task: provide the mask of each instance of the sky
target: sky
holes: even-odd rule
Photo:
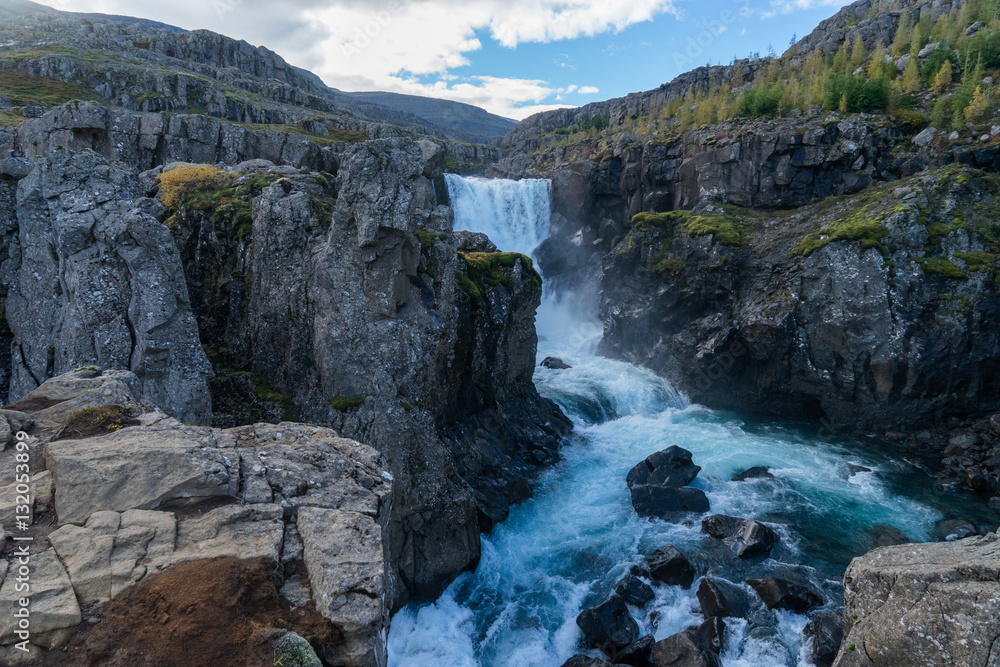
[[[477,105],[499,115],[520,120],[539,111],[589,103],[656,87],[699,65],[726,63],[753,53],[784,52],[794,36],[803,37],[848,0],[282,0],[41,0],[45,4],[63,10],[140,16],[188,29],[207,29],[272,49],[290,63],[317,73],[328,85],[346,91],[380,90],[442,98]]]

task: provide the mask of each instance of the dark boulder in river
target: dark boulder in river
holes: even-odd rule
[[[772,578],[753,579],[746,582],[758,595],[768,609],[781,609],[801,613],[822,605],[823,601],[822,597],[808,587],[798,583],[782,579]]]
[[[555,370],[562,370],[571,369],[572,367],[560,359],[555,357],[547,357],[539,364],[543,367]]]
[[[672,546],[665,546],[654,551],[647,559],[647,564],[652,575],[658,580],[669,585],[677,585],[688,589],[692,585],[695,575],[695,571],[689,560],[676,548]]]
[[[633,571],[621,579],[615,587],[615,593],[622,597],[627,603],[638,607],[642,607],[652,601],[655,597],[653,589],[640,577],[649,577],[650,573],[638,568],[633,568]]]
[[[702,531],[717,539],[724,540],[731,543],[734,553],[741,558],[769,553],[780,538],[772,529],[757,521],[722,515],[713,515],[702,520]]]
[[[626,482],[630,489],[634,508],[641,517],[654,517],[667,519],[680,512],[707,512],[710,506],[706,495],[700,489],[686,488],[696,477],[702,468],[692,463],[692,456],[690,452],[679,447],[673,446],[651,455],[631,469],[626,478]]]
[[[655,644],[651,653],[651,663],[657,667],[719,667],[720,663],[718,656],[709,649],[700,635],[696,630],[689,629],[673,635]]]
[[[755,466],[732,476],[731,481],[739,482],[754,479],[772,479],[774,476],[766,466]]]
[[[633,467],[626,477],[626,482],[630,488],[640,485],[651,485],[676,488],[683,487],[691,483],[702,469],[692,463],[692,453],[675,445],[662,451],[652,454],[642,462]]]
[[[577,624],[583,632],[585,644],[590,647],[597,648],[611,657],[638,639],[639,627],[631,616],[624,600],[619,595],[613,595],[597,606],[583,611],[576,619]]]
[[[702,608],[703,613],[707,618],[714,617],[724,617],[747,618],[751,613],[755,606],[749,593],[739,586],[728,581],[712,577],[707,577],[702,580],[697,592],[697,596]]]
[[[804,636],[812,640],[811,645],[811,656],[816,667],[831,667],[843,640],[844,633],[841,615],[834,612],[826,612],[812,617],[803,630]]]
[[[681,513],[703,513],[709,511],[710,505],[707,497],[702,490],[687,487],[681,488],[667,488],[645,485],[633,487],[632,492],[632,502],[633,506],[640,517],[654,517],[664,519],[670,519]]]

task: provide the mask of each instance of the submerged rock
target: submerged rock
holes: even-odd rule
[[[584,636],[584,641],[587,646],[597,648],[611,657],[637,640],[639,633],[639,627],[631,616],[623,599],[617,595],[613,595],[596,607],[585,610],[577,617],[576,621]]]
[[[692,585],[695,575],[694,569],[687,557],[675,547],[667,545],[656,550],[646,559],[651,575],[660,581],[668,585],[677,585],[688,589]]]
[[[897,528],[887,524],[876,524],[865,530],[866,535],[874,542],[874,547],[879,547],[892,546],[911,543],[912,541],[907,535]]]
[[[562,667],[606,667],[610,664],[601,660],[595,659],[585,655],[579,654],[573,656],[562,665]]]
[[[932,537],[938,541],[953,541],[979,535],[980,531],[976,525],[967,519],[950,519],[937,522],[931,532]]]
[[[844,636],[843,623],[840,613],[828,612],[813,616],[803,630],[803,635],[811,641],[810,654],[816,667],[831,667],[841,645]]]
[[[737,482],[746,481],[750,479],[770,479],[774,477],[767,466],[754,466],[742,472],[733,475],[731,481]]]
[[[768,609],[780,609],[802,613],[823,604],[823,598],[808,587],[798,583],[778,578],[767,578],[763,579],[751,579],[746,582],[758,595]]]
[[[572,367],[564,362],[560,359],[555,357],[547,357],[539,364],[543,367],[555,370],[562,370],[571,369]]]

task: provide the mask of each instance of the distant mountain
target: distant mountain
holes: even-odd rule
[[[148,20],[121,16],[64,12],[26,0],[1,0],[0,11],[0,117],[7,123],[36,107],[54,106],[74,99],[90,99],[134,111],[202,114],[256,127],[273,127],[305,134],[320,141],[335,142],[396,135],[401,131],[472,143],[488,143],[508,133],[517,123],[468,104],[389,93],[345,93],[329,87],[315,74],[293,66],[268,49],[203,30],[190,31]],[[102,24],[102,30],[83,29]]]
[[[354,99],[390,108],[416,116],[431,124],[442,128],[450,135],[459,140],[477,143],[487,143],[503,136],[514,128],[517,121],[492,114],[480,108],[467,104],[432,98],[384,92],[356,92],[344,94]]]

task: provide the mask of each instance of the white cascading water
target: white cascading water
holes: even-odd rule
[[[576,428],[563,447],[562,460],[539,479],[534,497],[512,509],[510,517],[482,539],[482,558],[476,572],[461,575],[434,604],[411,604],[394,616],[389,637],[389,664],[394,667],[556,667],[583,650],[575,620],[579,613],[610,595],[616,582],[653,549],[671,543],[687,554],[700,570],[735,581],[768,576],[802,577],[823,593],[828,611],[843,605],[840,579],[851,557],[869,550],[864,531],[878,524],[890,524],[917,540],[925,539],[948,500],[933,495],[917,499],[905,494],[933,486],[925,474],[855,443],[823,443],[794,428],[745,420],[738,416],[691,405],[664,380],[645,369],[594,355],[602,327],[590,314],[571,313],[548,293],[539,312],[539,357],[558,356],[573,367],[568,370],[536,369],[535,381],[541,394],[555,400],[572,419]],[[775,526],[782,539],[768,560],[740,562],[725,547],[700,532],[700,516],[682,524],[638,518],[632,507],[624,476],[643,458],[672,444],[687,448],[703,470],[693,485],[706,491],[714,513],[762,519]],[[484,232],[503,250],[529,252],[548,234],[549,186],[545,181],[493,181],[447,176],[456,229]],[[806,616],[780,611],[751,634],[744,620],[727,619],[724,667],[763,667],[810,665],[801,633]],[[693,588],[660,586],[647,608],[631,610],[642,631],[660,640],[703,620]],[[775,478],[731,483],[732,474],[757,465],[770,466]]]
[[[550,217],[550,182],[542,179],[527,179],[519,181],[461,176],[446,174],[445,178],[455,218],[454,229],[458,231],[484,231],[501,250],[529,254],[549,235]]]

